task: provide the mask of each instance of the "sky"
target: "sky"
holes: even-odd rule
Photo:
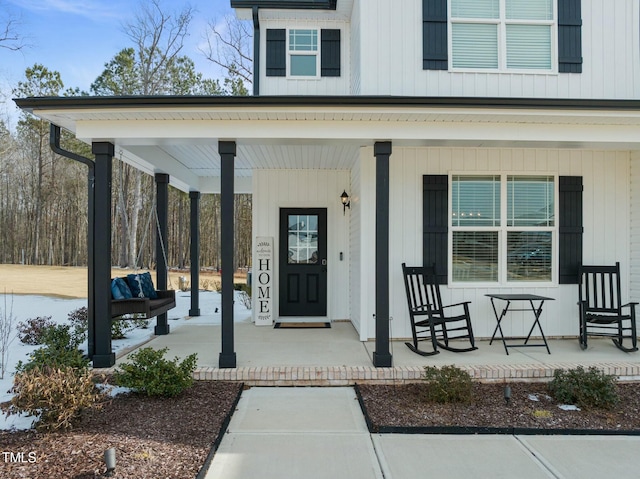
[[[0,28],[4,27],[3,19],[9,16],[16,21],[16,31],[24,39],[25,47],[19,51],[11,51],[0,47],[0,118],[9,120],[10,125],[16,121],[16,106],[11,100],[11,89],[24,78],[25,69],[37,63],[60,73],[65,88],[78,88],[88,92],[91,84],[102,72],[105,64],[123,48],[132,46],[129,39],[123,32],[123,25],[134,18],[141,0],[0,0]],[[233,15],[229,0],[161,0],[162,10],[171,12],[180,11],[188,4],[196,10],[182,53],[192,58],[198,70],[207,78],[220,78],[222,74],[198,49],[204,42],[207,23],[213,20],[221,21],[225,15]]]

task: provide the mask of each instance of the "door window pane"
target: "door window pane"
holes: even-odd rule
[[[498,232],[479,232],[457,231],[453,233],[453,253],[452,274],[454,282],[494,282],[498,281]]]
[[[318,215],[288,215],[288,264],[314,264],[318,263]]]
[[[552,239],[551,232],[509,232],[507,236],[507,281],[551,281],[552,277]]]

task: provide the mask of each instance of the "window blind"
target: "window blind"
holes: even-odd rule
[[[478,226],[491,227],[500,225],[500,176],[453,176],[452,181],[452,226]]]
[[[463,18],[487,18],[498,19],[500,10],[499,0],[451,0],[451,13],[452,17]]]
[[[547,25],[539,25],[507,24],[506,31],[507,68],[512,69],[542,69],[547,70],[551,69],[551,26]]]

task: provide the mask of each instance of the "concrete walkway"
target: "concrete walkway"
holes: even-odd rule
[[[435,435],[369,434],[354,391],[352,387],[319,388],[303,387],[293,388],[255,387],[244,391],[228,429],[206,475],[206,479],[272,479],[297,478],[366,479],[375,478],[396,479],[429,477],[440,478],[513,478],[526,479],[551,478],[600,479],[604,477],[621,478],[637,478],[640,474],[640,437],[567,436]]]

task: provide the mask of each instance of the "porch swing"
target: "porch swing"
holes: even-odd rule
[[[157,232],[161,247],[165,266],[168,275],[167,257],[156,208],[155,197],[146,226],[144,235],[135,265],[134,273],[125,277],[113,278],[111,284],[112,299],[111,304],[111,314],[112,320],[127,319],[128,315],[136,314],[141,319],[149,319],[165,313],[176,306],[175,297],[175,290],[171,289],[165,290],[155,290],[149,271],[141,274],[137,272],[152,217],[155,216]],[[170,278],[168,286],[172,286]]]

